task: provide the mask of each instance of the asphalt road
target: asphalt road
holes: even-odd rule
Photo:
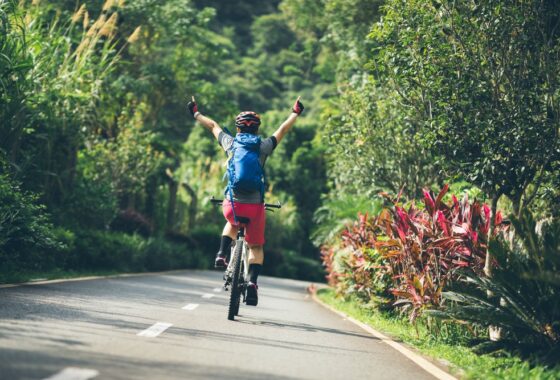
[[[228,293],[221,290],[221,273],[206,271],[181,271],[163,274],[22,286],[0,289],[0,379],[191,379],[428,379],[433,377],[404,356],[348,321],[320,306],[306,295],[306,282],[262,277],[260,281],[258,307],[241,306],[240,315],[235,322],[227,320]]]

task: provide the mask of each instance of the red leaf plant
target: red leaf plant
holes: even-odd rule
[[[375,241],[375,247],[388,262],[393,282],[392,293],[397,300],[393,305],[405,307],[412,322],[427,307],[438,307],[442,301],[441,295],[444,288],[458,277],[458,268],[469,267],[476,272],[482,273],[486,256],[491,213],[490,207],[475,200],[470,203],[466,194],[461,202],[453,195],[451,205],[444,204],[443,199],[449,188],[445,185],[436,198],[428,190],[424,190],[424,208],[419,210],[412,204],[406,209],[395,203],[392,208],[381,213],[378,222],[381,232]],[[496,218],[496,230],[500,229],[502,218],[498,212]]]
[[[389,296],[389,279],[386,275],[388,267],[384,266],[381,257],[375,249],[378,228],[378,218],[371,217],[367,214],[360,213],[356,222],[349,226],[342,232],[340,244],[335,247],[322,247],[322,253],[323,263],[326,269],[328,282],[340,294],[353,293],[369,301],[382,295]]]

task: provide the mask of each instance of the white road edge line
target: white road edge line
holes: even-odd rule
[[[182,310],[194,310],[200,305],[198,304],[194,304],[190,303],[192,304],[187,304],[186,306],[182,307]]]
[[[137,334],[137,336],[147,337],[151,338],[156,337],[166,330],[167,329],[173,325],[169,323],[159,322],[158,322],[146,329]]]
[[[214,297],[214,294],[206,293],[201,296],[201,297],[206,299],[210,299],[210,298]]]
[[[458,380],[457,378],[446,372],[419,355],[402,345],[394,341],[388,337],[377,331],[368,325],[357,320],[334,308],[320,300],[315,293],[312,293],[311,297],[316,302],[322,306],[349,321],[357,325],[367,332],[374,336],[398,351],[426,371],[439,380]]]
[[[87,380],[95,377],[100,374],[97,370],[81,368],[73,367],[68,367],[49,377],[43,380]]]
[[[166,275],[175,273],[184,272],[184,269],[180,269],[178,270],[174,270],[155,272],[150,272],[128,273],[112,275],[102,276],[87,276],[83,277],[69,278],[49,280],[42,281],[42,280],[35,281],[31,281],[20,283],[4,284],[0,284],[0,289],[36,285],[54,284],[70,282],[75,282],[88,281],[102,279],[106,279],[125,278],[132,277],[149,276]]]
[[[216,292],[221,292],[222,290],[222,288],[220,287],[216,288],[214,288],[213,291]]]

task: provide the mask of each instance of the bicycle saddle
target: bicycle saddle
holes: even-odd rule
[[[250,220],[249,218],[240,216],[237,216],[237,221],[242,224],[246,224],[245,225],[249,224]]]

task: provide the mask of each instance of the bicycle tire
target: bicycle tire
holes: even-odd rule
[[[228,312],[228,320],[233,320],[239,309],[239,303],[241,294],[240,287],[240,276],[242,249],[242,244],[239,240],[236,245],[233,260],[232,282],[231,287],[230,298]]]
[[[239,281],[239,285],[238,287],[240,295],[237,299],[237,300],[234,311],[236,316],[239,315],[239,310],[241,302],[241,295],[243,294],[242,289],[243,291],[244,281],[243,275],[244,273],[244,264],[243,260],[241,260],[240,265]]]

